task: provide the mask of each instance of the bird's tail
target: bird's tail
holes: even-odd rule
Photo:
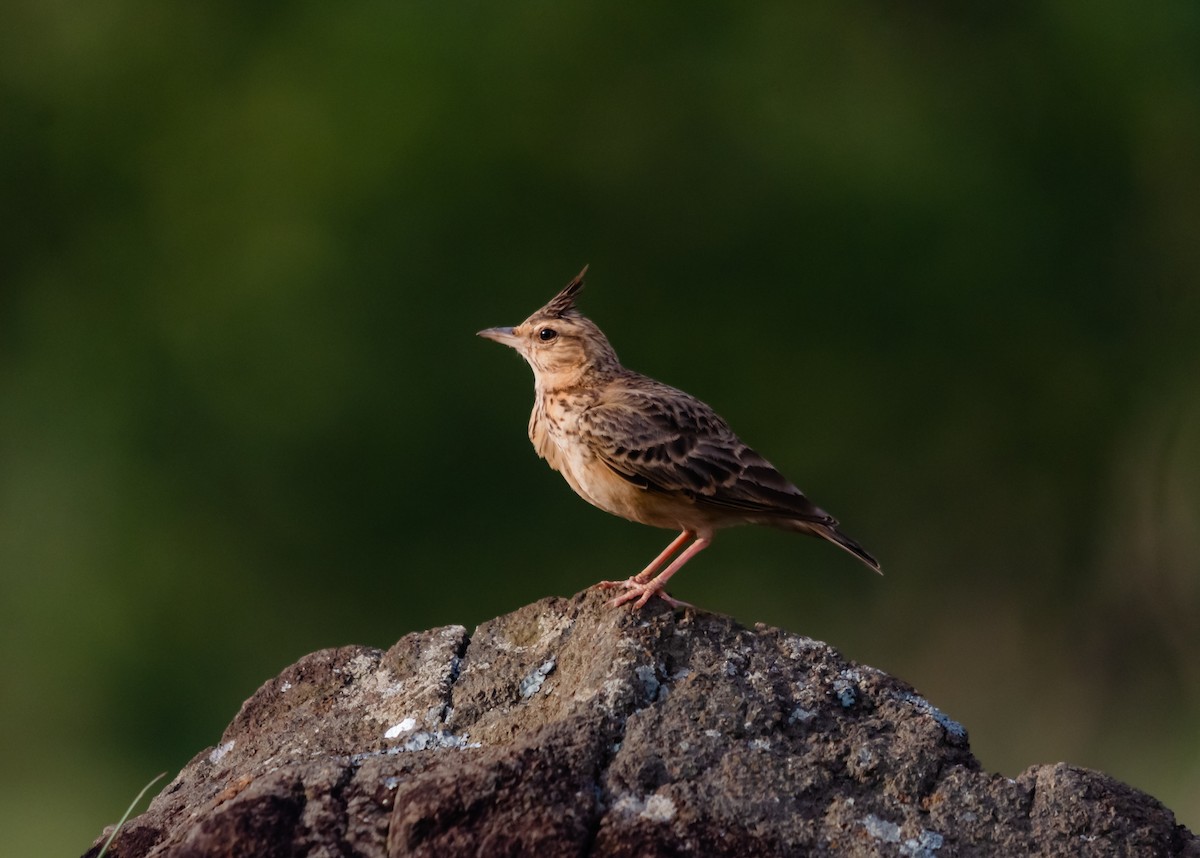
[[[835,523],[831,524],[808,521],[795,521],[791,523],[793,529],[826,539],[854,556],[877,573],[882,574],[879,562],[863,547],[840,530]]]

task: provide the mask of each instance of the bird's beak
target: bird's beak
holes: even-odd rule
[[[477,332],[477,336],[492,340],[515,349],[519,348],[520,338],[515,336],[513,327],[494,327]]]

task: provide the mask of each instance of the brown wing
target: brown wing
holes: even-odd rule
[[[589,433],[599,457],[613,472],[646,490],[687,495],[698,503],[747,515],[809,521],[835,527],[838,522],[810,501],[765,459],[743,443],[710,407],[690,395],[640,376],[635,384],[612,390],[602,403],[589,408],[580,416],[581,429]]]

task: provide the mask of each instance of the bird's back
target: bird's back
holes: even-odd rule
[[[697,509],[697,513],[724,525],[751,521],[774,524],[790,519],[836,525],[834,519],[807,499],[800,490],[765,459],[744,443],[712,408],[690,394],[640,374],[626,370],[609,380],[593,405],[582,413],[579,426],[598,458],[617,475],[649,493],[677,496]]]

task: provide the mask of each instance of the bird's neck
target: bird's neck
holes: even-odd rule
[[[586,364],[566,370],[559,370],[552,373],[535,373],[535,390],[539,396],[551,395],[560,392],[584,392],[590,390],[597,390],[603,387],[621,372],[619,365],[615,367],[607,367],[594,364]]]

